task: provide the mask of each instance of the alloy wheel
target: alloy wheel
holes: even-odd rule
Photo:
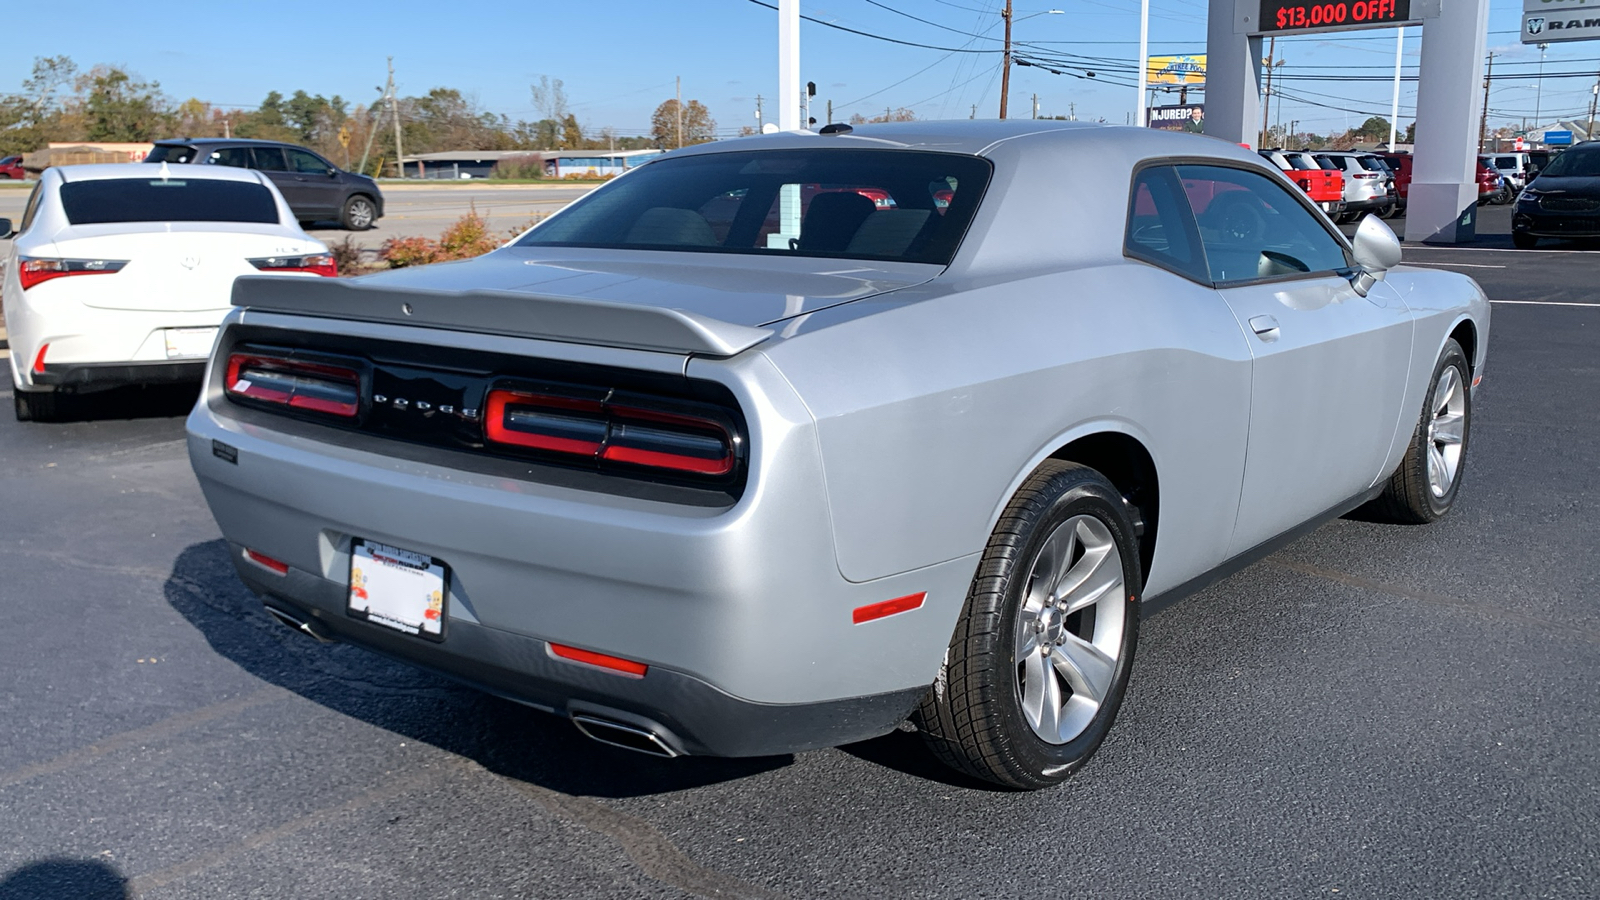
[[[1442,499],[1449,493],[1458,475],[1465,441],[1466,405],[1465,387],[1459,370],[1452,364],[1441,372],[1432,400],[1432,414],[1429,424],[1427,449],[1429,486],[1434,497]]]

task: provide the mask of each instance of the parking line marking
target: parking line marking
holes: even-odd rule
[[[1512,300],[1491,300],[1491,304],[1512,305],[1523,305],[1596,308],[1600,307],[1600,303],[1582,302],[1542,301]]]
[[[272,843],[282,838],[391,799],[419,787],[436,778],[440,771],[433,769],[425,769],[409,777],[385,781],[377,787],[343,803],[316,811],[273,828],[258,832],[242,840],[217,850],[130,880],[129,887],[136,896],[205,870],[238,855]]]
[[[19,768],[8,773],[0,773],[0,790],[44,775],[55,774],[125,748],[168,737],[209,721],[238,713],[249,708],[284,698],[287,692],[277,688],[266,688],[251,694],[181,713],[147,726],[110,736],[94,744],[65,753],[52,759]]]
[[[1559,622],[1506,609],[1500,605],[1472,602],[1440,594],[1415,589],[1288,559],[1274,559],[1275,563],[1282,568],[1356,588],[1435,605],[1440,605],[1482,614],[1492,619],[1510,620],[1575,637],[1592,644],[1600,644],[1600,633],[1572,626],[1571,622]]]

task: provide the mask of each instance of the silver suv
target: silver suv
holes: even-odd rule
[[[1375,212],[1382,216],[1389,216],[1395,211],[1397,200],[1392,175],[1375,154],[1350,151],[1334,151],[1314,153],[1314,158],[1326,167],[1339,169],[1343,173],[1345,210],[1338,220],[1342,222],[1352,221],[1367,212]]]

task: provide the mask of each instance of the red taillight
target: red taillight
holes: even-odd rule
[[[734,471],[737,441],[728,425],[714,416],[621,403],[606,399],[579,397],[535,391],[499,389],[489,391],[485,404],[485,435],[491,443],[702,476],[724,476]]]
[[[336,259],[330,254],[312,254],[311,255],[259,258],[247,260],[257,269],[266,272],[289,272],[311,274],[328,277],[337,277]]]
[[[42,282],[69,276],[116,273],[126,266],[127,261],[120,260],[61,259],[20,257],[18,271],[21,288],[27,290]]]
[[[32,365],[32,372],[37,375],[45,373],[45,357],[50,345],[46,343],[40,346]]]
[[[559,644],[551,643],[547,645],[553,655],[560,658],[596,666],[635,677],[643,677],[649,669],[646,664],[608,655]]]
[[[247,353],[233,353],[229,357],[225,379],[225,392],[231,397],[286,406],[290,408],[350,418],[359,412],[361,379],[358,370],[336,365]]]
[[[917,609],[923,605],[926,597],[926,591],[856,608],[852,614],[853,623],[858,624]]]
[[[248,548],[243,551],[244,558],[251,562],[261,566],[280,575],[286,575],[289,568],[288,564]]]

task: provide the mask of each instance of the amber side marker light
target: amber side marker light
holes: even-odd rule
[[[547,644],[552,655],[563,659],[595,666],[633,677],[643,677],[649,669],[646,664],[582,649],[554,643]]]
[[[289,568],[288,564],[250,549],[246,548],[243,552],[244,558],[279,575],[286,575]]]
[[[853,623],[858,624],[917,609],[923,605],[926,597],[926,591],[856,608],[852,614]]]

